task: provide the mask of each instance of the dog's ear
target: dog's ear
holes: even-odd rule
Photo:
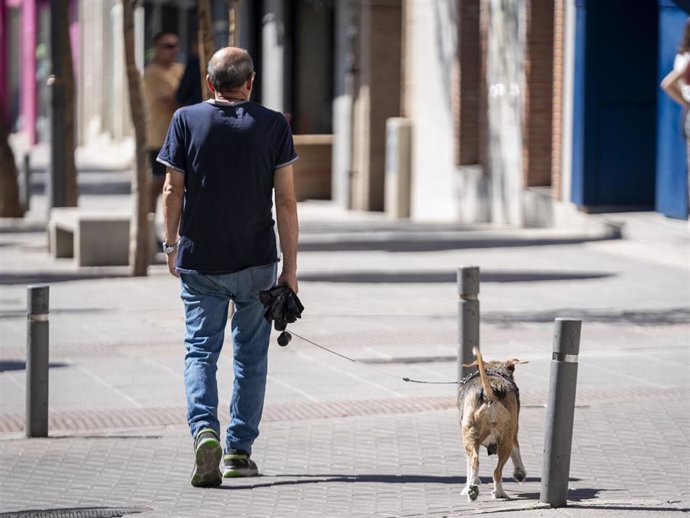
[[[477,360],[474,360],[472,363],[468,364],[463,364],[463,367],[473,367],[478,365]]]
[[[515,365],[519,364],[523,364],[530,363],[527,361],[522,361],[516,358],[512,358],[514,359],[508,360],[505,363],[506,368],[512,372],[515,368]]]

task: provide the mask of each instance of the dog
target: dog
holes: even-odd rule
[[[491,495],[496,499],[509,499],[502,486],[502,471],[508,459],[512,459],[514,467],[513,478],[519,482],[525,482],[526,472],[521,458],[518,437],[518,427],[520,407],[519,390],[513,378],[515,364],[527,363],[514,358],[505,362],[491,361],[485,364],[479,348],[474,347],[473,352],[477,359],[467,367],[478,366],[478,372],[466,378],[460,386],[458,394],[459,417],[464,445],[467,456],[467,478],[466,485],[462,492],[471,501],[476,500],[481,482],[478,475],[480,446],[485,446],[489,455],[496,454],[499,460],[493,474],[494,488]]]

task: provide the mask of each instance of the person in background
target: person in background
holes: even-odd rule
[[[675,101],[680,104],[684,111],[681,130],[685,139],[687,152],[689,182],[689,192],[690,190],[690,19],[687,20],[681,42],[674,61],[673,70],[666,75],[661,83],[661,88]]]
[[[198,39],[195,35],[191,40],[190,53],[183,76],[182,75],[176,95],[177,102],[182,106],[186,106],[198,103],[202,101],[201,77],[200,68],[200,63],[198,51]]]
[[[143,90],[147,111],[147,151],[152,176],[149,185],[149,212],[155,214],[159,195],[162,191],[166,170],[164,165],[156,161],[159,151],[163,144],[170,122],[175,111],[179,106],[176,97],[178,86],[184,70],[184,66],[176,61],[179,47],[179,39],[175,33],[164,31],[155,35],[153,39],[154,53],[151,63],[145,68],[143,76]]]
[[[285,116],[249,100],[255,77],[252,59],[245,50],[228,46],[215,53],[208,64],[207,84],[215,99],[182,108],[176,111],[158,159],[167,169],[163,198],[165,233],[164,249],[170,273],[180,279],[185,315],[185,382],[188,426],[194,440],[195,462],[191,483],[195,487],[220,486],[224,477],[256,476],[259,470],[251,457],[253,443],[258,436],[266,387],[270,324],[264,317],[265,310],[259,294],[275,284],[279,258],[274,227],[277,223],[283,266],[276,282],[298,292],[297,268],[298,219],[293,180],[293,163],[297,158],[290,128]],[[230,301],[236,305],[231,323],[232,333],[234,383],[230,402],[230,423],[222,436],[218,414],[217,362],[223,346]],[[275,193],[276,222],[272,212]],[[225,456],[220,442],[225,439]],[[223,458],[223,472],[218,468]]]

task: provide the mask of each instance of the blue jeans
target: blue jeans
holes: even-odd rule
[[[218,394],[216,377],[217,363],[223,344],[230,299],[235,302],[235,310],[231,324],[232,331],[234,383],[230,406],[230,421],[226,435],[226,450],[235,449],[251,453],[251,447],[259,432],[258,428],[263,409],[267,371],[267,357],[271,328],[270,323],[264,319],[264,308],[259,298],[259,292],[275,285],[277,264],[249,268],[233,274],[210,275],[195,273],[181,273],[182,299],[185,310],[185,344],[186,348],[184,380],[188,407],[187,412],[189,426],[193,437],[203,428],[211,428],[221,437],[217,412]]]

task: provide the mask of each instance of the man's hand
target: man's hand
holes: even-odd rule
[[[180,277],[179,273],[176,269],[176,261],[177,251],[175,251],[170,254],[166,256],[167,264],[169,271],[174,277],[178,278]]]
[[[283,270],[281,274],[278,279],[278,285],[287,285],[296,295],[298,292],[298,285],[296,273]]]
[[[184,189],[184,174],[167,167],[166,177],[163,189],[163,215],[165,227],[165,243],[176,243],[179,247],[179,228],[183,203]],[[166,256],[167,265],[170,272],[174,277],[179,278],[179,274],[176,269],[176,265],[177,249],[174,252]]]

